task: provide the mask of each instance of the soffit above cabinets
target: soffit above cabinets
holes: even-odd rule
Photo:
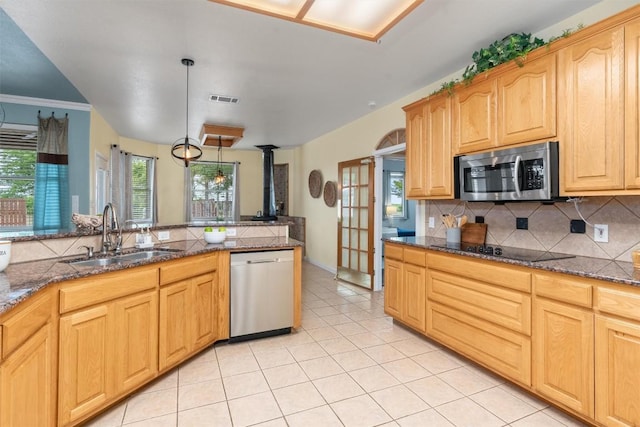
[[[226,148],[232,147],[236,143],[243,137],[244,128],[210,124],[204,123],[200,133],[200,140],[202,146],[218,147],[220,145]]]
[[[425,0],[350,0],[346,2],[341,2],[321,0],[209,0],[216,3],[227,5],[331,31],[376,42],[384,34]]]

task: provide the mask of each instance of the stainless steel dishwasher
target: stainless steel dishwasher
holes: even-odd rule
[[[245,340],[289,333],[293,324],[293,291],[294,281],[293,250],[276,250],[274,251],[246,252],[231,254],[230,283],[230,342]]]

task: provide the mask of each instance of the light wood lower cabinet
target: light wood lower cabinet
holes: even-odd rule
[[[213,342],[216,336],[216,314],[214,309],[215,281],[213,272],[162,287],[160,291],[160,321],[159,366],[162,371],[178,363],[195,351]]]
[[[425,332],[426,328],[426,289],[424,285],[426,276],[426,265],[425,250],[413,248],[403,248],[397,245],[385,244],[385,312],[411,327],[421,332]]]
[[[214,253],[194,258],[195,263],[180,263],[172,262],[160,267],[161,286],[160,293],[159,328],[160,332],[159,343],[159,370],[163,371],[173,366],[198,350],[214,342],[218,337],[217,313],[218,299],[217,273],[218,267],[218,254]]]
[[[385,312],[401,322],[499,374],[584,420],[597,425],[621,427],[640,427],[640,289],[633,286],[618,285],[605,281],[427,250],[421,252],[426,255],[426,263],[417,270],[416,265],[423,259],[419,248],[406,245],[385,243]],[[425,330],[417,319],[422,320],[420,309],[426,303]]]
[[[534,274],[534,329],[533,333],[534,387],[541,394],[589,418],[594,418],[594,315],[592,309],[592,288],[596,285],[594,281],[561,274]]]
[[[427,297],[427,334],[450,347],[511,379],[527,386],[531,385],[531,298],[529,293],[531,278],[530,273],[517,269],[505,268],[499,264],[428,252],[427,257],[427,275],[426,279]],[[493,269],[493,274],[483,274],[488,269]]]
[[[580,413],[592,418],[594,414],[594,381],[593,332],[594,316],[592,311],[536,297],[534,304],[534,361],[534,387],[540,393]]]
[[[596,420],[606,426],[640,426],[640,290],[604,286],[598,289],[594,306],[598,311],[595,321],[595,338]]]
[[[142,294],[122,298],[63,315],[60,319],[60,395],[59,416],[60,424],[64,425],[78,421],[155,376],[157,372],[157,292],[152,291]]]
[[[55,326],[49,321],[43,326],[4,361],[0,367],[0,426],[16,426],[43,427],[55,425],[56,378],[55,369],[52,363],[55,359],[55,352],[57,347],[55,341]]]

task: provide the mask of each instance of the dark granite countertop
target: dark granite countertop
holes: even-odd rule
[[[528,267],[536,269],[569,274],[589,278],[607,281],[615,283],[636,286],[640,286],[640,272],[634,270],[633,263],[597,258],[578,256],[563,259],[533,262],[509,259],[478,253],[469,252],[454,248],[447,248],[445,240],[441,238],[427,237],[390,237],[382,240],[389,242],[402,244],[437,251],[510,264]]]
[[[187,256],[223,250],[238,251],[267,250],[288,248],[303,246],[302,242],[290,238],[280,237],[228,239],[221,244],[208,244],[203,240],[189,240],[156,245],[153,249],[169,249],[165,255],[139,261],[98,267],[85,267],[69,264],[68,261],[82,258],[74,257],[56,258],[22,263],[10,264],[4,272],[0,272],[0,315],[7,311],[39,290],[50,284],[78,278],[136,267],[147,264],[181,258]],[[124,249],[123,253],[140,251],[133,248]]]

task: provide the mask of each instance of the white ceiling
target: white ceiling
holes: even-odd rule
[[[267,144],[288,147],[303,144],[370,112],[372,100],[380,107],[418,90],[471,63],[472,52],[512,32],[537,32],[598,2],[591,0],[427,0],[385,35],[378,44],[202,0],[2,0],[2,8],[114,129],[120,136],[169,145],[185,134],[186,69],[180,62],[182,57],[194,58],[195,66],[190,69],[189,108],[189,135],[197,138],[204,122],[245,128],[245,137],[234,147],[245,148]],[[237,105],[210,103],[210,93],[240,97]]]

